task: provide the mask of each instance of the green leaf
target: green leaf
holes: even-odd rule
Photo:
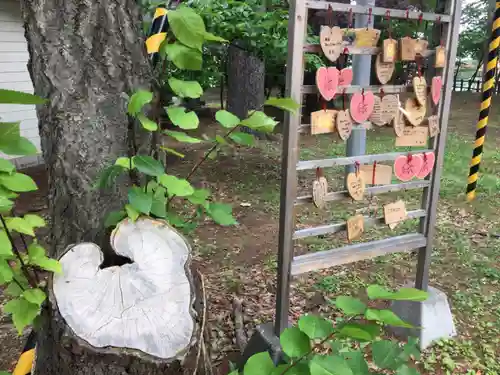
[[[15,203],[6,197],[1,195],[0,196],[0,213],[2,213],[9,212],[12,208],[14,204]]]
[[[165,147],[164,146],[160,146],[160,149],[170,154],[176,155],[177,156],[184,159],[185,155],[171,148]]]
[[[232,128],[238,125],[241,121],[239,118],[230,112],[225,110],[219,110],[218,112],[217,110],[215,117],[216,119],[223,127],[228,128]]]
[[[149,215],[151,209],[153,196],[144,192],[141,188],[135,186],[128,189],[128,199],[131,206],[137,211],[144,214]]]
[[[14,275],[12,270],[10,266],[6,260],[2,259],[0,259],[0,285],[7,283],[12,281]]]
[[[354,375],[346,360],[341,357],[337,355],[331,355],[325,356],[319,355],[315,355],[311,361],[309,365],[310,367],[311,375]]]
[[[190,48],[182,44],[176,42],[165,45],[165,50],[169,60],[173,62],[176,67],[183,70],[193,70],[197,71],[201,70],[202,66],[202,53],[198,50]]]
[[[7,234],[4,229],[0,229],[0,257],[9,257],[13,255],[12,248],[12,244],[9,239]]]
[[[424,301],[428,298],[429,294],[426,292],[418,289],[412,288],[402,288],[395,292],[390,291],[378,285],[370,285],[367,289],[368,298],[373,299],[397,300],[416,301]]]
[[[166,200],[163,196],[163,198],[153,198],[153,201],[151,209],[151,214],[152,214],[157,217],[162,218],[166,218],[167,214],[166,207]]]
[[[304,360],[299,363],[296,363],[291,369],[289,364],[285,364],[279,365],[273,370],[271,374],[274,375],[310,375],[310,372],[308,364],[305,360]]]
[[[108,214],[105,220],[105,228],[113,227],[115,226],[127,216],[126,212],[122,210],[118,211],[113,211]]]
[[[208,215],[214,220],[217,224],[225,226],[233,225],[238,224],[232,213],[232,206],[228,204],[211,202],[208,207],[207,210]]]
[[[0,172],[5,172],[10,174],[11,173],[15,171],[15,166],[8,160],[0,158]]]
[[[32,323],[36,316],[39,314],[40,310],[38,305],[31,303],[24,299],[19,298],[9,301],[4,307],[4,312],[12,315],[12,319],[17,330],[20,336],[24,328]]]
[[[168,22],[177,40],[178,40],[183,44],[189,47],[194,48],[200,51],[202,50],[202,46],[205,38],[206,29],[202,18],[196,11],[188,7],[180,7],[174,10],[170,10],[168,14]]]
[[[13,192],[1,186],[0,187],[0,196],[2,196],[10,199],[14,199],[18,197],[20,195],[18,194]]]
[[[308,336],[297,327],[291,327],[285,329],[280,336],[280,343],[284,353],[288,356],[292,358],[297,358],[302,356],[308,353],[311,349],[310,340]]]
[[[46,100],[32,94],[16,91],[12,90],[0,89],[0,103],[5,104],[15,104],[28,105],[32,105],[45,104]]]
[[[254,140],[255,140],[252,134],[245,133],[241,132],[234,132],[229,135],[229,138],[235,142],[235,143],[246,146],[251,146],[254,144]]]
[[[16,140],[20,138],[20,122],[0,122],[0,145],[7,144]]]
[[[205,41],[222,42],[227,42],[229,41],[225,39],[215,35],[209,32],[205,32],[204,35],[204,37]]]
[[[31,141],[24,137],[20,137],[14,140],[8,142],[0,137],[0,151],[1,151],[8,155],[15,155],[26,156],[35,155],[39,153],[36,147]]]
[[[307,335],[311,339],[324,339],[335,331],[331,322],[319,316],[309,314],[303,316],[299,319],[298,324],[299,329]]]
[[[184,228],[187,223],[179,216],[175,214],[171,213],[167,213],[167,220],[169,223],[171,225],[177,228]]]
[[[300,105],[292,99],[290,98],[282,98],[272,97],[268,99],[267,99],[264,104],[267,105],[276,107],[293,113],[297,113],[297,111],[300,107]]]
[[[29,264],[37,266],[42,269],[52,272],[57,273],[62,273],[62,268],[61,264],[57,261],[53,259],[48,258],[45,254],[46,254],[45,249],[36,243],[33,243],[28,246],[28,256]]]
[[[371,323],[365,323],[361,324],[359,323],[354,322],[350,323],[347,323],[340,328],[338,335],[341,338],[348,337],[360,341],[371,341],[380,335],[380,331],[381,329],[379,325]]]
[[[132,205],[126,204],[125,207],[126,212],[128,217],[134,222],[137,220],[140,215],[140,213],[131,206]]]
[[[33,262],[35,262],[39,259],[47,257],[46,256],[46,252],[44,248],[37,243],[34,242],[28,246],[28,250],[29,262],[31,264],[36,264]]]
[[[216,135],[215,140],[218,144],[224,145],[228,143],[225,138],[221,137],[220,135]]]
[[[400,319],[395,313],[390,310],[386,309],[370,309],[370,308],[366,310],[365,315],[366,319],[379,322],[388,325],[396,327],[414,328],[412,325]]]
[[[127,169],[119,165],[112,165],[103,169],[100,173],[97,181],[94,186],[100,189],[106,189],[112,187],[117,177],[124,173]]]
[[[138,155],[133,157],[133,161],[136,169],[140,172],[150,176],[157,177],[163,174],[165,170],[163,164],[159,161],[150,156],[142,155]]]
[[[395,375],[420,375],[418,371],[414,368],[412,368],[405,364],[404,364],[398,368]]]
[[[9,284],[5,290],[6,294],[12,297],[20,297],[24,291],[17,283],[13,282],[11,283],[9,283]],[[29,285],[24,285],[25,289],[29,289]],[[0,272],[1,274],[1,270]],[[1,275],[0,277],[1,279]]]
[[[169,130],[165,130],[164,133],[172,137],[178,141],[180,142],[189,143],[198,143],[202,142],[202,140],[197,138],[192,137],[183,132]]]
[[[249,117],[241,122],[241,125],[245,126],[252,129],[260,132],[264,132],[268,133],[273,131],[278,122],[277,122],[272,118],[268,116],[262,111],[253,111]]]
[[[183,107],[171,106],[166,108],[167,113],[172,123],[177,126],[181,128],[181,129],[190,130],[198,128],[199,123],[199,119],[194,111],[189,112],[185,112],[186,109]]]
[[[166,188],[170,196],[174,196],[184,197],[192,195],[194,193],[194,189],[188,181],[184,179],[180,179],[172,175],[164,174],[158,178],[158,182]]]
[[[149,91],[145,90],[137,90],[130,98],[128,105],[128,113],[133,116],[134,116],[141,112],[142,108],[147,104],[151,102],[153,98],[153,93]]]
[[[400,360],[398,358],[402,351],[399,347],[398,343],[392,341],[386,340],[379,341],[372,342],[372,355],[374,363],[380,368],[387,369],[396,370],[400,364]]]
[[[46,294],[40,289],[39,288],[35,288],[33,289],[29,289],[25,291],[22,295],[27,301],[34,304],[39,306],[44,302],[46,298]]]
[[[205,189],[195,189],[193,194],[187,197],[187,198],[192,204],[199,205],[205,205],[209,196],[210,196],[210,191],[209,191]]]
[[[342,357],[346,360],[354,375],[369,375],[370,373],[368,365],[364,357],[364,353],[359,350],[354,351],[350,351],[342,353]]]
[[[19,217],[10,217],[5,219],[7,226],[7,228],[11,231],[15,231],[19,233],[26,234],[30,236],[35,236],[35,234],[32,227],[29,222]]]
[[[0,173],[0,185],[2,185],[6,188],[12,191],[17,192],[26,192],[33,191],[37,190],[37,185],[30,176],[20,173],[16,173],[10,174],[6,174]]]
[[[275,367],[273,362],[268,352],[262,352],[253,355],[249,358],[245,364],[243,374],[246,375],[271,375]]]
[[[403,351],[405,360],[407,360],[412,357],[418,360],[420,359],[421,355],[420,350],[418,344],[418,339],[417,339],[413,337],[409,337],[407,342],[403,347]]]
[[[342,310],[346,315],[350,316],[354,316],[362,314],[365,312],[367,306],[360,300],[356,298],[348,296],[339,296],[335,301],[336,307]]]
[[[158,124],[152,120],[148,118],[148,117],[141,113],[140,113],[136,116],[143,128],[149,131],[157,131],[158,129]]]
[[[23,217],[26,222],[34,228],[39,228],[47,226],[45,221],[41,216],[34,214],[28,214]]]
[[[178,96],[183,98],[187,97],[188,98],[193,98],[193,99],[201,97],[203,93],[203,90],[200,84],[196,81],[186,81],[180,80],[174,77],[170,77],[168,80],[169,85],[173,92]]]
[[[115,165],[122,167],[126,169],[134,168],[135,166],[133,162],[129,157],[120,157],[115,161]]]

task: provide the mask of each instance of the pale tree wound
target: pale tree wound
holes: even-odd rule
[[[193,296],[189,271],[190,247],[181,235],[166,223],[148,218],[142,218],[134,223],[127,219],[118,225],[111,236],[111,246],[118,255],[129,258],[131,262],[125,262],[121,265],[102,268],[103,255],[99,247],[92,243],[81,243],[70,248],[60,259],[63,270],[62,274],[54,276],[53,292],[61,315],[77,336],[97,348],[112,347],[135,349],[157,357],[166,359],[180,356],[189,349],[195,329],[194,312],[192,308]]]

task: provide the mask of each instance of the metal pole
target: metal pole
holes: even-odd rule
[[[362,86],[362,87],[370,85],[371,72],[371,55],[354,55],[352,60],[353,78],[352,84]],[[347,141],[346,150],[346,155],[351,156],[364,155],[366,152],[366,130],[362,127],[355,127]],[[371,17],[367,14],[356,14],[355,19],[355,28],[373,27],[373,16]],[[356,5],[375,7],[375,0],[358,0]],[[346,166],[346,172],[349,173],[354,171],[354,165]]]
[[[482,96],[479,117],[476,127],[476,132],[474,148],[471,162],[466,191],[467,195],[467,200],[470,201],[475,198],[480,165],[482,158],[483,147],[489,118],[489,113],[491,105],[491,101],[495,86],[495,81],[498,58],[498,53],[500,41],[500,1],[496,0],[495,10],[490,39],[488,52],[487,63],[483,79]]]

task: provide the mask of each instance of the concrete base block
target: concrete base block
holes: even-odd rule
[[[240,363],[238,364],[238,368],[242,370],[247,360],[253,355],[261,352],[268,351],[275,364],[279,363],[282,357],[282,352],[279,339],[274,333],[274,323],[266,323],[256,327],[255,331],[244,350]]]
[[[394,313],[404,320],[419,328],[413,329],[390,327],[390,330],[397,336],[404,339],[411,337],[419,338],[421,350],[428,347],[433,341],[456,336],[456,331],[447,297],[445,293],[435,288],[428,286],[429,298],[425,301],[421,302],[403,301],[394,301],[391,308]]]

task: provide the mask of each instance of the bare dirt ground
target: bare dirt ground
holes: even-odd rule
[[[218,200],[232,203],[239,223],[238,227],[221,227],[208,222],[202,222],[192,238],[196,261],[202,266],[208,297],[214,362],[220,365],[220,374],[227,373],[228,365],[238,351],[235,340],[232,313],[232,301],[235,296],[243,300],[245,325],[249,336],[257,323],[273,320],[276,287],[275,274],[277,245],[280,172],[279,142],[273,142],[248,150],[238,149],[233,155],[220,155],[217,161],[211,161],[202,169],[193,182],[197,185],[209,186]],[[477,229],[489,234],[498,221],[481,219],[483,212],[478,213],[477,207],[464,207],[463,200],[451,187],[459,185],[458,192],[463,191],[467,177],[459,175],[468,168],[465,164],[457,177],[451,174],[446,175],[450,182],[443,181],[443,194],[439,221],[442,225],[438,232],[437,247],[447,249],[453,246],[454,251],[438,253],[431,277],[434,284],[444,289],[460,311],[460,293],[466,295],[464,304],[476,301],[474,293],[486,294],[483,289],[470,292],[464,272],[476,272],[476,268],[467,269],[446,264],[450,262],[476,264],[478,259],[465,259],[472,248],[496,249],[498,244],[475,234]],[[308,311],[319,311],[333,317],[337,314],[326,300],[343,293],[359,295],[369,282],[387,285],[400,285],[414,276],[416,260],[410,255],[399,255],[391,258],[363,262],[315,273],[300,278],[292,284],[291,311],[292,319]],[[452,145],[450,152],[466,152],[461,160],[468,161],[478,109],[478,96],[469,94],[459,94],[454,97],[450,123],[450,137],[461,135]],[[463,373],[464,368],[481,368],[485,355],[481,350],[462,345],[458,348],[446,346],[429,354],[434,360],[419,365],[430,374],[443,373],[451,367],[448,358],[455,363],[451,373]],[[24,341],[16,335],[7,317],[0,316],[0,339],[2,343],[0,354],[0,369],[10,368],[18,356]],[[39,185],[40,191],[22,196],[16,209],[19,213],[31,211],[45,212],[47,184],[43,166],[23,171],[34,177]],[[344,215],[329,211],[325,213],[306,208],[298,218],[298,225],[307,226]],[[456,311],[463,340],[482,341],[482,337],[465,312]],[[316,251],[323,250],[345,239],[337,237],[314,239],[298,243],[298,251]],[[326,138],[326,144],[318,144],[317,138],[305,136],[302,140],[303,155],[320,156],[330,151],[331,146]],[[172,166],[176,173],[181,175],[190,169],[193,162],[203,154],[203,149],[190,151],[185,160]],[[487,138],[494,145],[500,137],[499,118],[495,109]],[[485,166],[489,172],[498,175],[500,168],[496,161],[499,154],[487,154],[489,162]],[[456,243],[457,233],[463,238],[471,238],[472,243]],[[495,261],[489,267],[500,276],[499,264]],[[461,354],[460,350],[474,350],[473,354]],[[472,361],[474,356],[478,357],[477,364]],[[460,150],[462,142],[466,148]],[[486,286],[491,287],[490,278]]]

